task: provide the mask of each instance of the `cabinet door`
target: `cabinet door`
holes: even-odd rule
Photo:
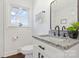
[[[36,45],[35,43],[36,48],[35,46],[34,49],[34,54],[36,58],[38,55],[38,50],[44,57],[45,58],[60,58],[64,57],[64,51],[58,49],[52,46],[48,45],[48,44],[38,40],[35,40]],[[40,48],[39,49],[39,44],[43,49],[44,47],[44,50]]]
[[[39,58],[39,53],[40,53],[38,48],[35,46],[34,45],[33,57],[35,58]]]
[[[51,45],[49,45],[45,43],[44,42],[45,48],[45,52],[44,50],[45,55],[49,58],[63,58],[64,56],[64,51],[57,48]]]
[[[35,48],[34,54],[34,58],[46,58],[46,56],[44,52],[37,47],[33,47]]]
[[[40,48],[41,44],[40,41],[34,39],[33,41],[34,43],[33,56],[35,58],[44,58],[45,54],[44,56],[44,51]]]
[[[37,41],[37,40],[33,38],[33,56],[34,58],[38,58],[38,56],[39,50],[37,46],[38,46]]]

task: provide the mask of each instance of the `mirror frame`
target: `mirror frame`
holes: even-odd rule
[[[52,30],[52,12],[51,14],[52,11],[52,7],[51,9],[52,5],[56,0],[55,0],[51,2],[50,5],[50,30]],[[79,0],[77,0],[77,20],[79,23]]]
[[[51,16],[52,18],[52,14],[51,11],[52,13],[52,8],[51,8],[53,3],[57,0],[55,0],[51,2],[50,5],[50,30],[52,30],[52,19]]]

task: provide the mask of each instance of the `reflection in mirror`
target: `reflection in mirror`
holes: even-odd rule
[[[67,27],[74,22],[76,22],[78,20],[78,16],[77,18],[78,14],[77,10],[79,9],[77,9],[78,3],[77,5],[77,0],[54,0],[54,1],[51,5],[51,9],[50,7],[51,11],[50,9],[51,17],[51,26],[54,31],[55,26],[59,25],[61,29],[63,27],[61,26],[66,26]]]
[[[16,26],[23,27],[28,27],[29,23],[29,14],[28,10],[23,8],[17,7],[12,7],[11,12],[11,25],[18,27]]]

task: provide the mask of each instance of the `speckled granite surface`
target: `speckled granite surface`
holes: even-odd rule
[[[41,41],[53,46],[61,49],[67,50],[79,43],[79,40],[77,39],[69,39],[71,38],[66,39],[56,38],[48,36],[43,37],[45,36],[31,36],[34,38]]]

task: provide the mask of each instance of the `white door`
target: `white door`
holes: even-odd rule
[[[20,47],[24,47],[23,46],[32,44],[32,31],[30,23],[31,19],[31,9],[30,5],[31,7],[30,2],[29,0],[5,0],[6,2],[6,7],[5,12],[6,12],[5,27],[5,55],[8,55],[13,53],[11,52],[16,52]]]

